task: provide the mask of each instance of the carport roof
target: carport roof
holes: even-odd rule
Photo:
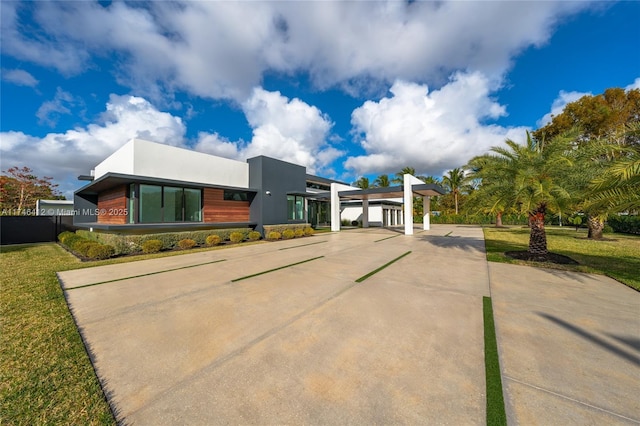
[[[350,199],[361,200],[365,198],[369,199],[404,198],[404,190],[403,186],[394,186],[392,187],[379,187],[360,190],[340,191],[339,195],[341,199]],[[436,184],[419,184],[415,185],[412,185],[412,192],[417,195],[426,196],[436,196],[445,194],[444,189],[440,186]]]

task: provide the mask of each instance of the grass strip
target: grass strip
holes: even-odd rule
[[[305,263],[318,259],[325,257],[323,256],[319,256],[312,258],[308,259],[298,262],[286,265],[276,268],[249,275],[238,278],[231,280],[231,282],[235,282],[247,279],[254,277],[272,272],[290,267],[301,264]]]
[[[159,271],[143,274],[131,276],[98,282],[69,288],[64,290],[66,291],[83,288],[104,284],[109,283],[131,279],[137,278],[169,272],[196,267],[217,263],[225,261],[225,259],[218,260],[191,265],[180,267]]]
[[[492,305],[492,301],[490,297],[483,297],[484,333],[485,364],[486,386],[486,425],[507,425],[504,402],[499,360]]]
[[[377,273],[406,256],[412,252],[410,251],[407,252],[392,260],[380,267],[357,279],[356,282],[360,283],[361,282],[362,282],[371,276]]]
[[[0,413],[0,423],[10,425],[72,424],[77,425],[112,425],[116,424],[96,376],[80,335],[68,308],[55,272],[83,265],[72,255],[54,243],[14,247],[3,247],[0,256],[0,280],[2,287],[0,294]]]
[[[449,231],[448,233],[443,236],[447,237],[451,235],[453,231]]]
[[[326,241],[320,241],[316,242],[305,244],[289,247],[278,249],[281,250],[286,250],[301,247],[317,244],[324,243],[328,242]]]
[[[375,242],[378,242],[393,238],[400,236],[402,234],[397,234],[399,235],[395,235],[393,236],[387,237],[377,240],[373,241]]]

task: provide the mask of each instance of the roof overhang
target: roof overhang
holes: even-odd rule
[[[258,193],[256,189],[207,184],[158,178],[124,174],[112,173],[108,173],[95,180],[74,192],[74,194],[83,195],[94,195],[118,186],[127,184],[136,183],[171,186],[176,186],[196,188],[210,188],[227,189],[252,193]]]
[[[394,186],[392,187],[380,187],[358,190],[340,191],[339,195],[341,199],[361,200],[365,199],[377,199],[400,198],[404,198],[404,190],[403,186]],[[444,195],[445,193],[443,188],[436,184],[417,184],[412,186],[412,191],[414,195],[425,196],[435,196]]]

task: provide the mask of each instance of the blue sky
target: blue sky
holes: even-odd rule
[[[536,129],[568,103],[585,94],[598,94],[608,87],[640,88],[640,2],[215,2],[1,2],[1,169],[26,165],[41,175],[53,176],[67,197],[82,185],[75,176],[86,173],[128,140],[137,137],[241,160],[257,155],[266,155],[305,165],[311,173],[350,182],[363,175],[373,177],[411,165],[421,174],[439,176],[508,139],[523,140],[526,130]]]

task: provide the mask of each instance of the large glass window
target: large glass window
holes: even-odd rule
[[[288,220],[303,220],[304,216],[304,197],[298,196],[288,195],[287,198]]]
[[[139,221],[142,223],[147,223],[162,222],[162,187],[160,186],[141,184],[139,194]]]
[[[164,187],[164,222],[178,222],[183,220],[183,189],[175,187]]]
[[[130,208],[129,219],[130,224],[136,222],[143,223],[172,222],[197,222],[202,221],[201,202],[201,189],[139,184],[138,201],[136,205],[135,183],[130,186],[130,193],[129,206]],[[133,209],[138,206],[138,213]]]
[[[197,189],[184,188],[184,220],[191,222],[197,222],[202,220],[201,211],[201,190]]]

